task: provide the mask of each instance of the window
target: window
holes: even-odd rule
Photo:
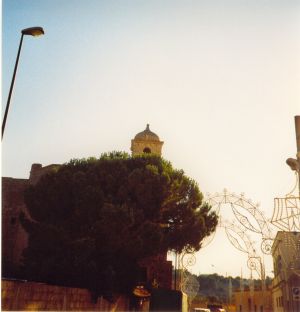
[[[248,310],[251,311],[251,298],[248,298]]]
[[[276,299],[276,303],[277,307],[283,307],[283,296],[278,297]]]
[[[281,272],[282,268],[282,260],[280,255],[278,255],[276,259],[275,266],[275,276],[276,276]]]
[[[263,306],[261,304],[260,308],[260,312],[263,312]]]
[[[149,147],[145,147],[143,151],[145,153],[151,153],[151,149]]]

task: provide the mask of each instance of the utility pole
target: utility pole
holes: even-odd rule
[[[296,172],[297,178],[298,188],[299,196],[300,198],[300,116],[295,116],[295,124],[296,142],[297,150],[296,159],[292,158],[288,158],[286,161],[286,162],[290,167],[292,170]]]
[[[298,179],[299,195],[300,198],[300,116],[295,116],[295,127],[296,137],[297,151],[296,158],[297,156],[298,168]]]

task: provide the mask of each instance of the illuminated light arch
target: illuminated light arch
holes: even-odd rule
[[[283,231],[289,231],[287,232],[296,231],[300,231],[300,196],[299,173],[297,170],[295,173],[296,182],[294,187],[291,192],[285,195],[285,197],[279,198],[274,198],[274,206],[273,215],[271,221],[271,223],[279,229]],[[299,190],[299,194],[297,194],[297,190]]]
[[[253,232],[260,234],[262,235],[261,249],[264,254],[271,255],[271,249],[274,238],[274,236],[271,230],[269,222],[266,219],[263,213],[258,208],[260,204],[255,204],[249,199],[245,198],[244,194],[238,195],[231,193],[224,189],[223,193],[217,193],[213,195],[208,194],[206,201],[210,204],[219,217],[220,215],[221,206],[226,204],[230,204],[233,213],[237,221],[246,229]],[[204,241],[203,246],[204,247],[210,243],[214,239],[214,234],[213,234]],[[247,212],[252,216],[256,224],[252,224],[254,223],[242,212]]]
[[[263,213],[258,208],[260,204],[253,204],[251,200],[245,198],[243,193],[239,196],[224,189],[223,193],[217,193],[213,195],[208,195],[205,201],[212,206],[212,208],[217,214],[220,220],[218,226],[224,228],[227,238],[234,247],[240,251],[248,254],[247,266],[251,271],[256,271],[263,283],[263,288],[265,285],[265,271],[261,257],[257,255],[256,249],[247,232],[250,231],[262,235],[261,249],[264,254],[270,255],[274,238],[270,226]],[[188,295],[189,300],[193,300],[197,293],[200,286],[198,281],[188,273],[188,267],[196,264],[196,258],[194,252],[191,250],[185,250],[180,257],[180,261],[182,270],[181,283],[181,290]],[[225,222],[221,220],[220,215],[221,205],[230,204],[233,214],[240,225],[236,225],[234,222]],[[216,231],[202,242],[202,248],[207,246],[214,238]],[[256,222],[255,226],[243,212],[247,211],[253,218]]]

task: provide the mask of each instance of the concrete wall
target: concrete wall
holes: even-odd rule
[[[27,310],[36,311],[112,311],[129,311],[128,300],[125,296],[119,296],[114,304],[110,303],[102,298],[98,298],[97,303],[92,303],[90,292],[85,289],[63,287],[31,282],[6,280],[2,280],[2,311],[23,311]]]

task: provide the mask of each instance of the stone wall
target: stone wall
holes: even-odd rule
[[[94,304],[92,301],[90,292],[86,289],[63,287],[31,282],[7,280],[2,280],[2,310],[5,311],[58,311],[129,311],[128,300],[125,296],[119,296],[114,304],[110,303],[101,297]]]
[[[239,291],[235,291],[233,294],[233,298],[235,303],[236,309],[236,311],[250,312],[255,311],[271,312],[273,311],[272,302],[272,294],[270,289],[267,289],[263,291],[261,290],[254,290],[251,294],[251,290],[244,290],[243,292]]]
[[[21,211],[26,211],[26,207],[24,201],[24,191],[29,185],[29,179],[2,178],[2,262],[4,266],[4,272],[11,270],[11,268],[19,264],[22,252],[27,245],[27,234],[19,222],[19,216]]]
[[[132,139],[131,149],[133,157],[134,156],[145,153],[144,152],[145,148],[148,148],[149,150],[152,154],[161,155],[161,153],[163,142],[158,141],[144,140],[138,140],[134,139],[133,141]]]
[[[28,241],[28,235],[20,223],[19,216],[21,211],[27,214],[27,209],[24,200],[24,191],[31,184],[36,184],[41,177],[43,175],[57,169],[59,165],[54,164],[44,167],[40,164],[33,164],[31,168],[30,177],[29,179],[20,179],[8,177],[2,177],[2,261],[4,277],[15,277],[16,272],[21,260],[23,250],[27,247]]]
[[[154,286],[155,284],[160,287],[167,289],[172,289],[172,261],[168,261],[167,258],[167,253],[163,253],[165,254],[160,254],[155,256],[149,257],[139,261],[139,264],[141,267],[146,269],[146,276],[147,282],[149,282]]]
[[[30,174],[29,180],[31,185],[32,184],[35,185],[39,180],[42,176],[53,171],[57,171],[58,169],[61,165],[57,164],[53,164],[49,165],[43,167],[42,164],[34,163],[36,164],[32,164]]]

